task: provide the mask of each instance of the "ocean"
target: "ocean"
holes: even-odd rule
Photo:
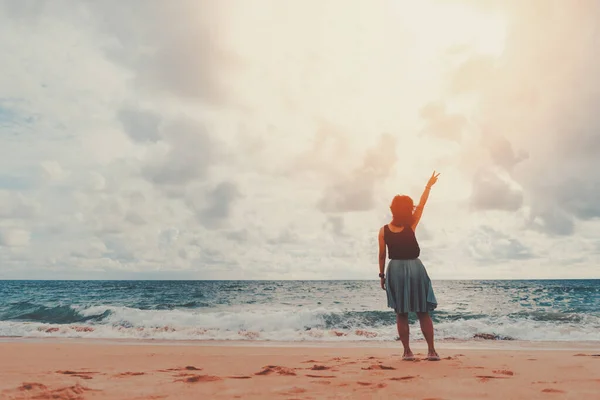
[[[388,341],[397,339],[394,312],[386,307],[386,296],[378,281],[0,281],[0,337],[63,337],[129,339],[207,340],[296,341]],[[437,339],[476,340],[483,337],[505,340],[548,341],[600,341],[600,280],[522,280],[516,281],[433,281],[439,306],[432,314]],[[415,316],[411,315],[411,338],[423,339]]]

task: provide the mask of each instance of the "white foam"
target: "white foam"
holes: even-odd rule
[[[342,310],[320,309],[262,309],[258,308],[245,310],[215,309],[142,310],[125,307],[98,306],[87,308],[74,308],[80,313],[87,316],[101,314],[109,310],[111,315],[98,322],[66,325],[8,321],[0,321],[0,336],[37,337],[72,337],[120,339],[218,340],[322,341],[393,341],[397,336],[395,324],[373,327],[361,325],[357,319],[342,316]],[[505,316],[478,319],[444,321],[435,324],[436,335],[438,339],[452,338],[470,341],[476,333],[489,333],[521,340],[536,341],[600,341],[600,318],[588,315],[580,323],[569,323],[553,321],[536,321],[528,319],[512,319]],[[347,329],[326,326],[326,318],[333,313],[338,313]],[[411,336],[416,339],[423,339],[417,322],[411,325]]]

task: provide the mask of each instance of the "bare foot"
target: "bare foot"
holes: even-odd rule
[[[408,361],[413,361],[415,359],[414,355],[411,350],[407,350],[409,351],[405,351],[403,355],[403,360]]]
[[[429,361],[440,361],[440,358],[437,352],[435,350],[433,351],[428,352],[427,359]]]

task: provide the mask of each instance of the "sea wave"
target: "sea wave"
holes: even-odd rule
[[[374,310],[357,311],[335,310],[326,308],[300,309],[295,307],[247,310],[181,307],[170,309],[145,309],[108,305],[63,305],[51,306],[25,302],[6,305],[0,313],[0,336],[37,337],[73,337],[186,340],[255,340],[284,341],[395,340],[397,336],[394,312]],[[576,341],[599,340],[600,317],[594,315],[551,312],[520,312],[506,315],[463,314],[438,311],[433,314],[437,339],[473,340],[478,337],[540,341]],[[417,321],[411,316],[411,333],[415,339],[423,339]]]

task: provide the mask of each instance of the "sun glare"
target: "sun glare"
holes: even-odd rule
[[[413,2],[400,1],[396,4],[403,20],[414,34],[420,47],[436,53],[442,53],[454,48],[468,48],[474,52],[496,57],[501,55],[504,49],[506,34],[506,24],[502,15],[476,9],[468,5],[457,2],[425,1]]]

